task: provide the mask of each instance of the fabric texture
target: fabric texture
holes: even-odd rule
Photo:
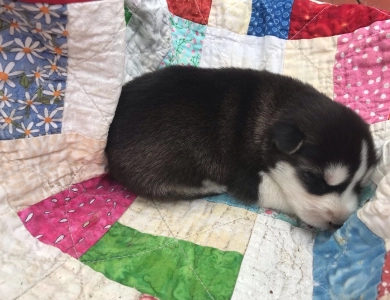
[[[66,6],[60,5],[24,4],[20,2],[13,2],[12,6],[8,9],[10,13],[2,15],[2,32],[0,38],[0,72],[1,76],[0,85],[0,140],[8,140],[52,134],[57,134],[61,132],[63,118],[64,96],[67,78],[66,70],[68,61],[67,57],[68,49],[67,40],[68,32],[66,27],[67,21]]]
[[[142,292],[152,294],[163,299],[189,299],[193,298],[204,299],[212,298],[229,299],[233,290],[236,275],[239,270],[242,259],[242,255],[236,252],[223,252],[217,249],[209,247],[203,247],[187,242],[170,238],[148,235],[124,226],[116,222],[108,233],[87,252],[82,256],[81,261],[102,273],[109,278],[128,286],[135,286]]]
[[[388,12],[372,7],[361,5],[348,4],[339,6],[326,3],[317,3],[321,1],[302,0],[294,1],[291,16],[291,21],[288,39],[307,39],[319,37],[325,37],[354,32],[356,30],[368,26],[376,21],[389,19]]]
[[[368,26],[357,30],[353,33],[342,35],[338,37],[337,62],[334,69],[335,95],[335,100],[344,104],[352,109],[361,116],[364,120],[370,124],[383,121],[389,117],[390,109],[390,101],[385,100],[389,96],[390,80],[387,74],[390,70],[388,67],[390,60],[389,50],[390,44],[390,21],[379,21]]]
[[[211,8],[207,25],[211,27],[222,28],[228,29],[230,31],[240,34],[246,34],[247,32],[251,16],[252,0],[212,0]]]
[[[283,39],[287,39],[288,35],[289,27],[289,23],[292,6],[292,1],[281,1],[273,0],[269,1],[263,0],[252,0],[252,12],[248,29],[248,35],[261,36],[274,36]]]
[[[196,299],[389,299],[390,202],[390,142],[388,49],[390,30],[390,13],[367,6],[357,5],[333,5],[313,0],[148,0],[50,1],[46,3],[28,3],[0,0],[0,233],[0,299],[127,299],[131,300]],[[369,184],[360,195],[358,211],[339,230],[317,231],[295,217],[263,207],[245,206],[226,194],[189,201],[158,201],[141,198],[109,178],[104,150],[108,131],[123,84],[141,75],[171,65],[189,65],[206,68],[229,67],[250,68],[288,75],[311,84],[332,99],[350,107],[368,122],[380,159]]]

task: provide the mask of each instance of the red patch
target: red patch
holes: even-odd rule
[[[33,4],[37,3],[54,4],[66,4],[82,2],[90,2],[95,0],[23,0],[19,2],[29,3],[33,3]]]
[[[334,5],[328,4],[320,4],[307,0],[295,0],[292,9],[289,34],[288,39],[307,39],[319,37],[325,37],[347,33],[351,33],[357,29],[367,26],[377,21],[390,19],[390,13],[376,8],[355,4]]]
[[[383,267],[382,274],[382,279],[378,286],[378,295],[377,299],[379,299],[383,296],[389,294],[390,294],[390,251],[386,254],[385,259],[385,263]]]
[[[171,13],[182,18],[189,20],[193,22],[205,25],[208,23],[209,13],[210,13],[212,0],[189,0],[185,1],[181,0],[167,0],[168,7]]]

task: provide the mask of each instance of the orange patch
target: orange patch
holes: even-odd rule
[[[41,78],[41,74],[39,72],[35,72],[34,75],[36,78]]]
[[[54,49],[55,53],[61,55],[62,53],[62,49],[58,47],[54,47]]]
[[[48,117],[44,119],[44,122],[47,123],[51,123],[52,122],[52,118]]]
[[[32,100],[28,100],[26,101],[27,105],[30,105],[34,102]]]
[[[5,123],[7,124],[11,124],[12,123],[12,119],[10,118],[4,118]]]
[[[7,101],[8,99],[8,97],[4,95],[3,95],[1,100],[3,101]]]
[[[18,23],[14,22],[11,22],[10,25],[11,27],[18,28],[19,26],[18,27]]]
[[[51,64],[51,68],[54,72],[55,71],[57,70],[57,66],[53,64],[52,66]]]
[[[3,72],[0,72],[0,80],[5,81],[9,80],[8,79],[8,74]]]
[[[40,9],[40,11],[44,14],[48,14],[49,12],[49,8],[44,6],[43,5]]]
[[[61,92],[56,90],[56,91],[53,92],[53,94],[55,97],[59,97],[61,93]]]
[[[68,31],[66,30],[63,31],[63,36],[68,36]]]
[[[26,129],[25,132],[26,135],[30,135],[31,131],[32,130]]]
[[[32,52],[31,49],[26,47],[27,48],[23,48],[23,52],[27,54],[27,53],[31,53]]]

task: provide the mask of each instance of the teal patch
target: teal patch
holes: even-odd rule
[[[189,65],[198,67],[200,62],[202,52],[203,42],[205,35],[206,26],[189,21],[176,16],[170,16],[171,36],[171,48],[170,50],[160,65],[160,68],[173,65]]]

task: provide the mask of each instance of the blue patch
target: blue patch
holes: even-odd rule
[[[241,202],[232,197],[227,194],[224,194],[205,198],[204,199],[210,202],[217,203],[222,203],[231,206],[242,208],[251,211],[255,213],[267,215],[273,218],[277,219],[282,220],[289,223],[294,226],[305,228],[309,228],[310,227],[298,219],[294,217],[288,215],[275,210],[268,209],[264,208],[260,208],[256,205],[245,205]]]
[[[313,298],[318,300],[331,299],[337,300],[342,299],[376,299],[377,295],[377,287],[381,280],[381,274],[386,252],[383,240],[371,232],[363,222],[355,214],[349,218],[342,228],[333,233],[328,231],[318,232],[316,236],[313,252],[313,277],[314,281]]]
[[[289,223],[294,226],[295,226],[312,230],[312,228],[297,218],[277,211],[264,208],[260,208],[256,205],[244,205],[239,201],[232,197],[227,194],[218,195],[216,196],[203,198],[209,202],[218,203],[222,203],[227,205],[241,208],[246,209],[255,213],[267,215],[276,219],[282,220]],[[359,198],[359,206],[361,207],[368,201],[372,198],[375,192],[376,188],[375,184],[371,183],[371,184],[367,186],[363,189],[362,193]]]
[[[289,26],[293,0],[252,0],[252,14],[251,16],[247,34],[261,37],[262,36],[271,35],[283,39],[287,39],[288,37]]]
[[[256,205],[252,205],[246,206],[248,205],[243,205],[242,202],[239,201],[235,199],[227,194],[221,194],[223,195],[219,195],[210,197],[203,198],[206,200],[210,202],[217,203],[222,203],[227,204],[227,205],[241,208],[246,209],[253,212],[258,213],[259,213],[261,209]]]
[[[1,33],[0,40],[0,140],[7,140],[51,134],[61,133],[67,74],[67,26],[66,5],[31,4],[4,0],[5,5],[0,7],[0,29]]]

